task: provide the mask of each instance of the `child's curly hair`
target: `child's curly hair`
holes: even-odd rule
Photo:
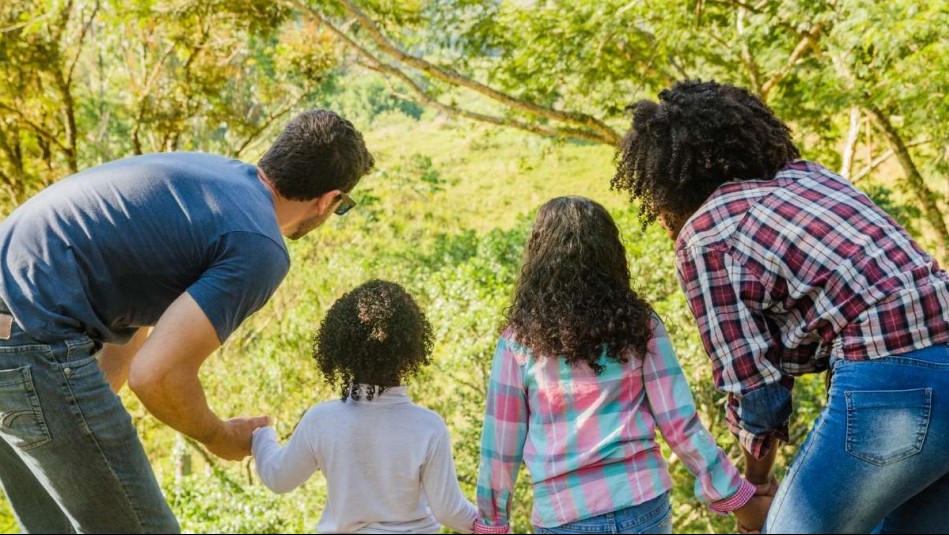
[[[313,357],[328,382],[339,385],[342,401],[349,399],[358,400],[364,395],[370,401],[390,387],[399,386],[404,378],[414,375],[424,365],[428,364],[433,342],[432,327],[414,299],[398,284],[381,280],[371,280],[345,294],[333,304],[322,323],[313,343]],[[364,393],[358,385],[368,385]]]

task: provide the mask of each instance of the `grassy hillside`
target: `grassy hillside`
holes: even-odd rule
[[[267,413],[277,419],[278,433],[286,438],[308,406],[335,396],[318,375],[310,359],[310,346],[324,310],[343,292],[368,279],[385,278],[405,284],[425,308],[437,334],[434,363],[410,387],[414,400],[442,414],[451,428],[460,480],[469,497],[474,498],[484,387],[501,311],[508,301],[531,216],[538,206],[555,195],[586,195],[606,204],[621,225],[629,253],[634,284],[665,318],[705,419],[736,460],[738,451],[725,430],[720,412],[721,398],[711,389],[708,365],[674,277],[672,244],[658,228],[642,231],[632,209],[621,195],[609,191],[612,151],[602,146],[560,143],[508,131],[426,117],[420,123],[395,113],[378,117],[371,126],[362,125],[379,167],[353,194],[362,204],[344,218],[335,218],[313,235],[290,245],[294,267],[272,302],[245,324],[205,366],[202,377],[212,406],[222,417]],[[257,482],[250,463],[209,463],[200,451],[148,415],[127,391],[124,396],[183,529],[192,532],[312,532],[325,498],[324,480],[318,474],[299,491],[280,497],[271,494]],[[693,480],[673,457],[675,528],[678,533],[733,530],[732,520],[710,514],[692,496]],[[801,437],[818,409],[821,390],[818,377],[799,384],[797,417],[792,433]],[[530,493],[523,473],[516,505],[515,531],[529,531]],[[0,509],[0,531],[13,532],[16,528],[7,509]]]

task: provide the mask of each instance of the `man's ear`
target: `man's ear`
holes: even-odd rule
[[[320,214],[325,215],[332,211],[335,207],[341,193],[341,190],[332,190],[321,195],[313,199],[314,207]]]

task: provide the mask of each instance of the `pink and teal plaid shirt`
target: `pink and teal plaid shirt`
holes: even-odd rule
[[[599,376],[586,366],[572,367],[560,358],[539,358],[515,341],[510,329],[500,337],[493,362],[482,436],[480,473],[478,482],[479,532],[507,526],[514,486],[522,459],[526,464],[532,481],[534,498],[533,523],[541,527],[553,527],[634,506],[662,495],[672,487],[667,465],[656,442],[656,427],[696,479],[694,495],[720,513],[745,505],[755,488],[744,480],[696,415],[693,398],[664,327],[658,317],[653,320],[654,335],[644,359],[633,355],[625,365],[605,356],[600,361],[606,368]]]

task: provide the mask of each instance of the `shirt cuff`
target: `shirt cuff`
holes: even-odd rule
[[[257,450],[264,441],[268,441],[277,442],[276,430],[270,426],[263,427],[259,427],[252,432],[252,453],[255,457],[257,454]]]
[[[710,504],[708,508],[717,513],[725,514],[745,506],[754,495],[757,490],[755,485],[742,478],[742,484],[737,492],[733,496]]]
[[[751,454],[757,459],[761,459],[766,456],[774,445],[776,439],[789,443],[789,439],[787,426],[783,426],[782,428],[773,430],[763,435],[756,435],[740,428],[732,429],[740,444]]]
[[[510,526],[506,524],[502,525],[492,526],[485,524],[479,520],[475,522],[474,527],[474,534],[506,534],[510,532]]]

